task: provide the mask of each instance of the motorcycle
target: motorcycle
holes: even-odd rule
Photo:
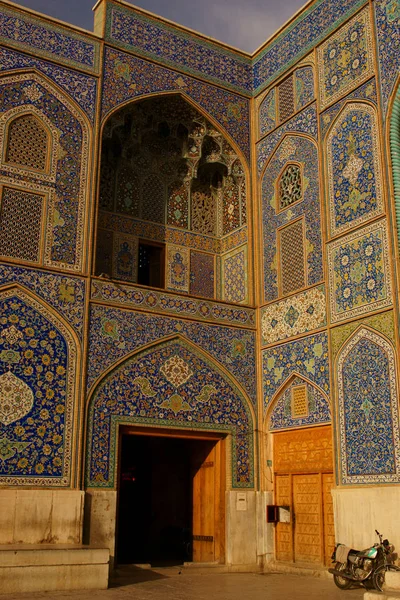
[[[348,589],[355,583],[360,584],[367,588],[372,587],[382,592],[385,579],[385,574],[387,570],[400,571],[400,567],[394,564],[395,557],[394,552],[394,547],[387,539],[383,540],[383,536],[376,530],[375,531],[379,538],[379,542],[367,549],[360,551],[349,548],[342,544],[337,544],[332,555],[332,562],[336,562],[335,567],[327,570],[334,576],[334,582],[338,588],[344,590]]]

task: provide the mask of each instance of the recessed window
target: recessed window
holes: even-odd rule
[[[280,253],[280,272],[281,292],[283,296],[299,290],[305,287],[306,281],[305,255],[304,240],[304,224],[302,219],[300,219],[279,230],[278,234]]]
[[[301,169],[299,165],[295,164],[288,164],[282,173],[279,179],[278,186],[279,210],[283,210],[302,199],[302,186]]]
[[[47,130],[35,116],[29,114],[15,118],[10,124],[8,128],[8,132],[6,156],[6,162],[28,168],[44,172],[47,168],[48,140],[49,136]]]
[[[298,418],[307,417],[309,412],[307,386],[305,385],[297,385],[292,387],[291,393],[292,399],[292,418]]]
[[[165,257],[165,246],[161,244],[155,244],[145,241],[139,241],[138,268],[138,279],[137,283],[153,287],[164,288]]]

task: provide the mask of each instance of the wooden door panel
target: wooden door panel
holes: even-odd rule
[[[333,505],[333,501],[331,493],[331,490],[334,485],[334,481],[333,474],[323,474],[322,477],[323,499],[324,537],[324,562],[328,567],[331,563],[331,558],[335,545],[334,518]]]
[[[277,523],[276,528],[276,559],[283,561],[293,561],[292,526],[292,522],[290,523]],[[276,488],[276,504],[283,506],[291,506],[292,502],[291,483],[291,479],[289,475],[277,475],[275,480]]]
[[[322,528],[321,501],[321,479],[319,474],[311,475],[293,475],[293,498],[295,523],[294,528],[294,553],[296,562],[318,563],[322,562],[321,550],[322,544],[322,538],[321,534]]]
[[[216,450],[214,445],[210,451],[198,456],[198,462],[194,464],[193,475],[193,562],[213,562],[215,559],[215,524],[216,468]]]

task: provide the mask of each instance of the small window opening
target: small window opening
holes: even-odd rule
[[[138,273],[138,284],[140,284],[160,288],[164,288],[164,275],[165,249],[164,245],[151,243],[146,241],[139,241],[139,248]]]
[[[167,122],[163,122],[158,125],[158,133],[159,137],[164,138],[166,138],[170,136],[170,130],[169,126]]]

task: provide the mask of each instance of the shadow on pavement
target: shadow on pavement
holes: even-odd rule
[[[131,565],[127,565],[123,566],[120,566],[114,571],[110,577],[109,588],[117,588],[144,582],[149,581],[154,581],[160,579],[166,579],[168,576],[161,574],[150,568],[142,568]]]

